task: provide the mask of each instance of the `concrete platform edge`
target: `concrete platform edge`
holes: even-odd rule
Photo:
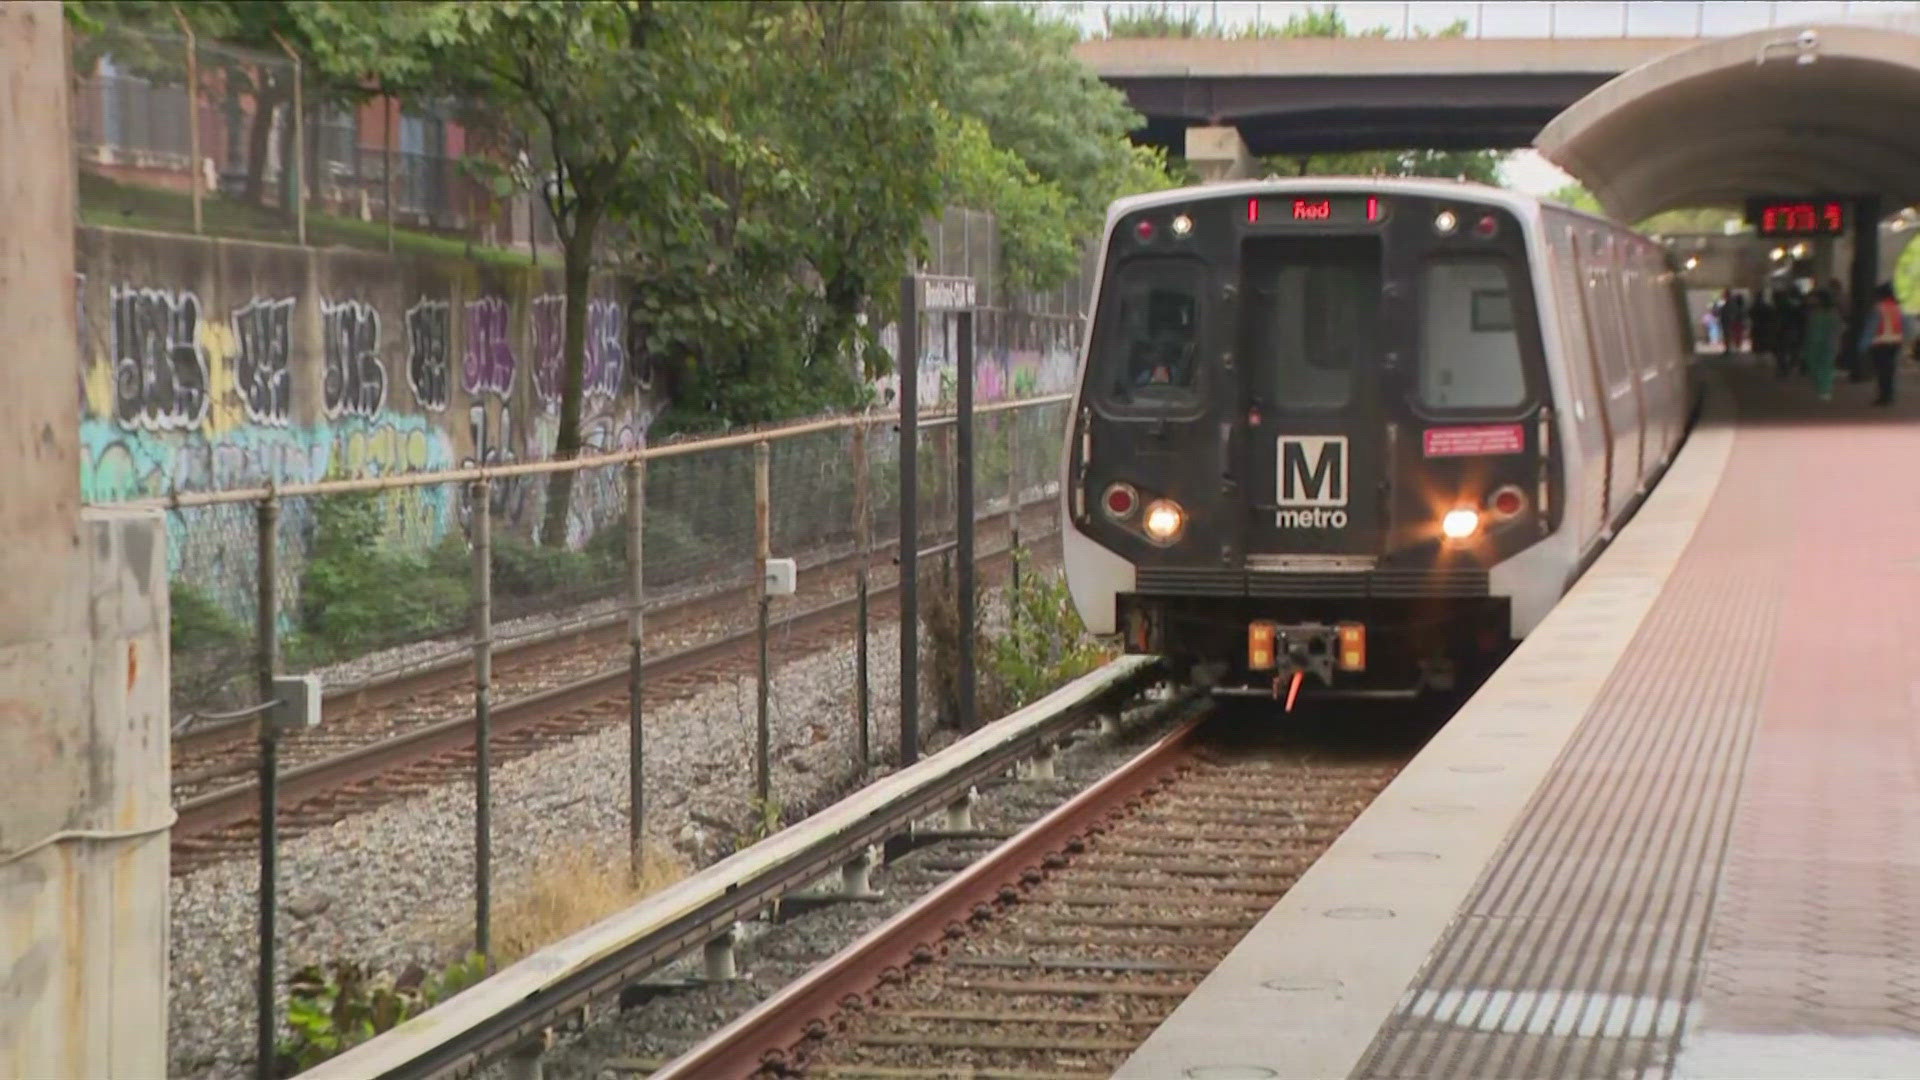
[[[1346,1077],[1357,1066],[1379,1030],[1398,1007],[1472,890],[1597,699],[1685,551],[1716,492],[1735,439],[1732,396],[1710,382],[1702,416],[1677,460],[1626,528],[1514,655],[1115,1074],[1119,1080],[1170,1080],[1190,1076]]]

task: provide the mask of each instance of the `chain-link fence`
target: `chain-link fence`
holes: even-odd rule
[[[553,251],[557,234],[543,204],[528,194],[499,198],[474,169],[480,161],[511,159],[445,109],[415,105],[318,79],[289,53],[259,51],[192,36],[129,24],[107,6],[98,31],[74,35],[72,113],[83,219],[88,223],[297,242],[376,244],[396,227],[502,248]]]
[[[363,479],[283,488],[272,496],[274,543],[272,602],[281,670],[320,672],[335,690],[361,687],[457,658],[473,646],[480,589],[472,550],[476,518],[489,521],[487,601],[492,637],[501,649],[588,624],[618,622],[631,606],[629,461],[644,457],[641,603],[650,612],[706,607],[697,632],[737,631],[744,606],[727,611],[728,596],[753,594],[756,550],[755,441],[768,444],[768,537],[772,557],[794,559],[802,572],[807,605],[850,597],[858,565],[871,565],[878,588],[895,581],[900,531],[898,424],[871,417],[831,420],[578,462]],[[181,729],[251,704],[258,687],[259,541],[265,492],[185,493],[164,501],[173,538],[175,719]],[[975,421],[975,512],[979,558],[999,556],[1022,534],[1007,516],[1017,503],[1034,520],[1048,521],[1067,409],[1063,399],[983,405]],[[935,550],[922,566],[940,575],[928,587],[950,587],[957,526],[957,425],[950,416],[928,416],[918,428],[917,550]],[[557,478],[572,475],[564,545],[539,543]]]

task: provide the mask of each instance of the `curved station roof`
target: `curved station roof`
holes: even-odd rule
[[[1627,71],[1580,99],[1548,124],[1534,142],[1544,156],[1582,181],[1616,219],[1634,221],[1668,209],[1706,205],[1737,205],[1749,199],[1783,196],[1878,196],[1885,212],[1920,201],[1920,36],[1883,28],[1818,25],[1780,28],[1702,42]]]

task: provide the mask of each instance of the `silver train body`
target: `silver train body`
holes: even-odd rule
[[[1537,625],[1638,504],[1681,445],[1696,399],[1686,310],[1677,276],[1661,246],[1615,224],[1512,192],[1451,182],[1319,178],[1210,185],[1123,199],[1111,207],[1063,462],[1064,563],[1074,602],[1091,631],[1119,635],[1128,651],[1161,655],[1222,691],[1396,696],[1449,687],[1468,669],[1486,669]]]

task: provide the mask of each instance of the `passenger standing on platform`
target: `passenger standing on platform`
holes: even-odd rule
[[[1764,290],[1756,290],[1754,302],[1750,311],[1752,349],[1757,358],[1768,354],[1775,358],[1777,370],[1783,378],[1787,367],[1778,355],[1776,333],[1776,310],[1769,302]]]
[[[1879,393],[1874,403],[1881,406],[1892,405],[1897,361],[1904,334],[1904,317],[1891,283],[1881,283],[1876,290],[1876,300],[1870,324],[1872,328],[1869,353],[1878,382]]]
[[[1726,312],[1724,317],[1727,348],[1729,353],[1741,352],[1746,341],[1747,323],[1747,309],[1744,293],[1734,291],[1726,302]]]
[[[1807,373],[1803,352],[1806,321],[1806,304],[1797,289],[1790,287],[1775,291],[1776,343],[1780,367],[1784,374]]]
[[[1823,289],[1816,291],[1810,299],[1807,310],[1802,354],[1806,367],[1812,375],[1819,401],[1832,401],[1835,359],[1839,348],[1841,332],[1841,320],[1830,293]]]

